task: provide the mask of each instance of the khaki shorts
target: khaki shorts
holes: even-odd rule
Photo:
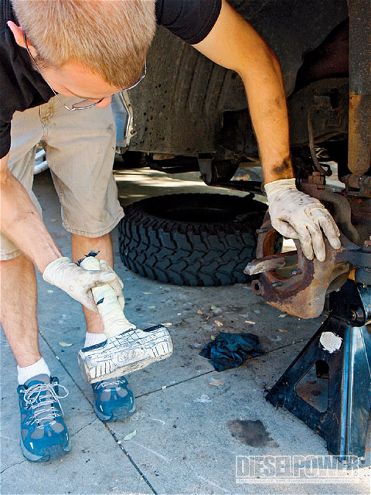
[[[16,112],[12,120],[11,147],[9,158],[9,168],[13,174],[24,186],[41,213],[41,207],[32,191],[33,173],[36,146],[41,140],[45,150],[54,185],[60,201],[63,225],[68,232],[88,237],[98,237],[108,233],[115,227],[124,215],[123,210],[118,201],[117,188],[112,172],[115,149],[115,126],[111,108],[94,108],[71,112],[65,109],[61,100],[67,104],[75,102],[76,98],[54,97],[46,104],[21,112]],[[14,258],[22,252],[6,237],[0,235],[0,259],[5,260]]]

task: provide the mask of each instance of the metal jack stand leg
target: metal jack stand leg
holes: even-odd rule
[[[346,456],[364,457],[369,413],[371,404],[370,386],[371,382],[370,368],[371,364],[371,336],[366,325],[371,313],[371,288],[348,281],[341,290],[330,295],[330,315],[299,355],[265,397],[274,405],[284,407],[321,435],[326,440],[328,451],[346,460]],[[321,412],[298,395],[296,388],[299,383],[312,368],[317,366],[328,371],[328,408]],[[326,350],[320,341],[325,342],[323,335],[326,331],[332,334],[328,336],[338,343],[338,350]]]

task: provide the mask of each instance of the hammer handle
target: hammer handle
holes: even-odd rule
[[[104,333],[108,338],[116,336],[130,329],[133,329],[133,325],[127,320],[118,301],[117,296],[113,288],[110,285],[106,284],[92,289],[93,296],[99,313],[102,319],[104,327]],[[99,259],[93,256],[86,256],[80,263],[81,267],[88,270],[100,270],[100,266]]]

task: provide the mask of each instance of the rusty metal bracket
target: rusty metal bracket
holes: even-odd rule
[[[253,290],[257,295],[261,295],[269,304],[292,315],[302,318],[313,318],[319,316],[323,310],[327,291],[339,288],[346,280],[351,269],[351,265],[346,259],[346,246],[336,252],[326,241],[326,259],[323,263],[316,260],[310,261],[305,258],[298,241],[294,241],[298,251],[279,254],[274,253],[276,243],[279,235],[273,228],[267,213],[258,239],[257,254],[257,259],[247,265],[244,272],[249,275],[261,274],[258,280],[253,280],[251,285]],[[343,245],[351,246],[355,249],[360,249],[342,236]]]
[[[323,262],[307,260],[304,256],[299,242],[295,240],[296,252],[280,253],[277,245],[280,235],[273,229],[268,213],[265,217],[263,225],[258,231],[258,241],[256,259],[245,267],[245,273],[251,276],[260,274],[259,278],[252,281],[252,288],[256,294],[260,295],[270,304],[287,313],[303,318],[311,318],[319,316],[323,311],[327,293],[340,288],[345,282],[353,266],[357,268],[356,273],[361,282],[369,280],[371,261],[370,247],[368,243],[368,233],[365,238],[365,232],[360,234],[361,230],[352,221],[357,218],[361,205],[366,205],[365,210],[362,214],[362,223],[365,223],[370,215],[364,198],[359,198],[358,202],[342,193],[333,191],[324,184],[315,180],[310,177],[308,181],[300,183],[300,189],[311,196],[316,198],[325,204],[332,214],[341,232],[342,249],[334,250],[325,239],[327,259]],[[370,182],[361,180],[366,186]]]

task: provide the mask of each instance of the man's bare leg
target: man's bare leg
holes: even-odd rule
[[[114,262],[113,255],[112,239],[110,234],[95,238],[91,238],[78,235],[72,233],[72,259],[76,261],[86,256],[91,251],[99,252],[98,257],[104,260],[112,267]],[[99,314],[91,311],[84,307],[83,309],[86,322],[86,331],[90,333],[103,333],[103,324]]]
[[[6,336],[19,367],[25,367],[35,364],[41,357],[38,339],[37,302],[37,289],[34,265],[25,256],[21,255],[13,259],[0,262],[1,303],[0,308],[1,322]]]
[[[37,305],[37,289],[34,264],[22,254],[14,259],[0,261],[1,321],[5,333],[17,363],[18,385],[17,391],[20,413],[20,436],[23,455],[30,461],[49,460],[54,456],[64,454],[70,450],[70,441],[59,400],[69,394],[66,388],[56,389],[54,385],[57,379],[50,380],[50,371],[45,361],[41,356],[39,347],[38,336]],[[62,390],[62,395],[58,394],[58,390]]]

